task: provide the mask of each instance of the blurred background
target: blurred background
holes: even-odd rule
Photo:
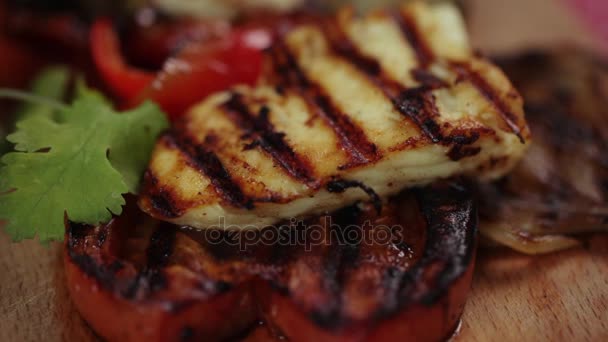
[[[48,57],[49,50],[72,49],[85,40],[84,31],[71,28],[66,30],[66,25],[76,25],[60,20],[64,13],[76,13],[85,20],[100,14],[124,15],[136,13],[145,17],[146,13],[142,8],[154,8],[165,15],[233,18],[248,12],[271,8],[280,12],[300,7],[313,7],[319,9],[330,10],[345,4],[352,4],[364,11],[372,8],[389,6],[403,1],[395,0],[201,0],[91,0],[87,1],[71,0],[0,0],[0,87],[13,86],[24,86],[35,72],[43,57]],[[452,0],[460,5],[465,11],[474,46],[487,54],[512,54],[525,49],[552,48],[566,45],[580,47],[606,55],[608,50],[608,0]],[[27,45],[23,40],[24,36],[28,37],[53,36],[57,43],[54,47],[47,44]],[[53,19],[45,15],[40,18],[29,18],[22,13],[23,9],[55,14]],[[43,25],[42,20],[48,21],[47,26]]]

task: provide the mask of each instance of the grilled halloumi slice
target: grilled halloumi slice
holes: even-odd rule
[[[213,226],[263,227],[286,219],[331,211],[370,197],[376,201],[410,186],[422,185],[438,179],[464,174],[483,179],[492,179],[506,174],[521,157],[529,144],[529,131],[526,125],[520,96],[500,70],[488,61],[475,55],[469,46],[462,20],[455,8],[446,4],[431,5],[418,2],[404,6],[394,13],[382,12],[358,18],[349,10],[342,11],[335,19],[300,24],[272,46],[267,53],[267,72],[257,87],[240,87],[211,96],[190,110],[183,120],[159,140],[146,175],[139,204],[144,211],[157,218],[202,229]]]

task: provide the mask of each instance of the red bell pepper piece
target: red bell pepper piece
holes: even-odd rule
[[[111,20],[106,19],[99,19],[94,24],[90,33],[91,50],[93,59],[102,79],[109,87],[112,92],[122,100],[129,100],[134,98],[153,81],[155,77],[153,73],[137,69],[131,66],[127,65],[120,50],[120,45],[118,37],[112,26]]]

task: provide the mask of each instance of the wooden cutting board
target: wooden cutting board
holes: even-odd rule
[[[537,257],[524,256],[504,250],[482,250],[479,254],[471,293],[465,310],[461,331],[454,341],[608,341],[608,236],[596,236],[584,247],[552,255]],[[0,233],[0,341],[95,341],[96,337],[77,313],[67,294],[58,243],[45,248],[33,240],[12,244],[4,233]],[[534,46],[554,46],[574,41],[583,46],[597,49],[598,44],[558,0],[472,0],[469,19],[475,45],[490,53],[513,53],[523,48]]]

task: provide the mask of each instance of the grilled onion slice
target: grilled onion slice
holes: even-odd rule
[[[151,219],[134,208],[103,226],[85,226],[68,222],[65,249],[65,260],[68,286],[75,304],[87,322],[103,337],[110,341],[167,341],[222,340],[244,335],[262,319],[274,336],[284,336],[294,341],[401,341],[405,339],[433,341],[448,337],[457,325],[470,285],[475,255],[476,212],[468,190],[457,182],[439,184],[402,194],[385,205],[380,215],[370,203],[343,209],[331,215],[308,220],[302,224],[290,222],[281,227],[252,231],[221,229],[196,232],[175,228]]]
[[[608,105],[608,63],[583,52],[571,50],[563,50],[551,52],[537,52],[500,60],[500,64],[524,97],[526,114],[534,139],[528,153],[512,173],[499,183],[480,185],[480,232],[485,238],[527,254],[540,254],[564,249],[579,245],[578,235],[596,232],[608,233],[608,117],[606,109]]]

